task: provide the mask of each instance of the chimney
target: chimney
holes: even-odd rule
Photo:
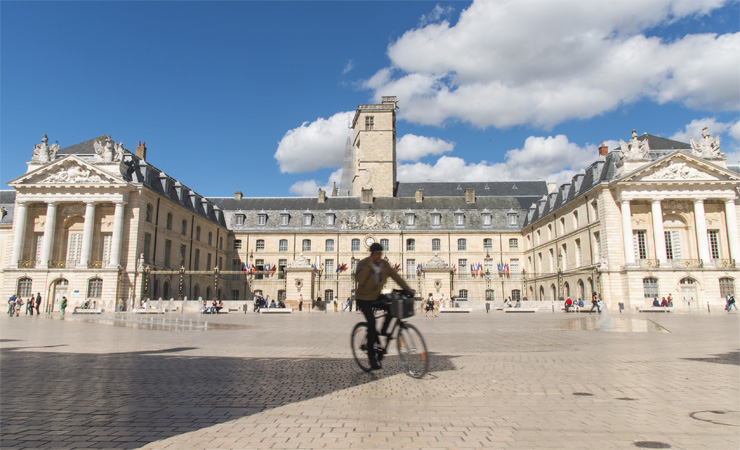
[[[556,191],[557,189],[557,184],[553,182],[548,182],[547,184],[548,194],[550,194]]]
[[[421,189],[417,189],[415,192],[415,199],[417,203],[421,203],[423,200],[423,190]]]
[[[322,190],[324,189],[319,188],[318,191],[318,203],[325,203],[326,201],[326,191]]]
[[[602,140],[601,146],[599,148],[599,156],[605,156],[609,153],[609,149],[608,148],[604,143]]]
[[[243,197],[243,193],[240,191],[236,191],[234,194],[234,198],[237,200],[241,200]]]
[[[466,188],[465,191],[465,197],[466,203],[475,203],[475,189],[471,188]]]
[[[146,151],[147,149],[145,145],[145,142],[139,141],[139,142],[136,148],[136,156],[142,160],[146,160]]]

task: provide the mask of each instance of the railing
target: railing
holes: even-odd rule
[[[673,259],[667,261],[671,268],[703,268],[703,262],[698,259]]]
[[[103,261],[96,261],[88,260],[87,263],[87,268],[90,269],[99,269],[103,267]]]
[[[48,264],[49,269],[50,268],[66,268],[67,266],[67,261],[63,260],[50,260]]]
[[[641,268],[656,268],[660,267],[660,261],[655,259],[641,259],[638,261],[640,269]]]
[[[732,268],[732,269],[736,268],[736,264],[734,259],[714,259],[713,262],[715,267],[720,268]]]
[[[35,260],[19,260],[18,263],[17,267],[20,268],[35,268],[37,261]]]

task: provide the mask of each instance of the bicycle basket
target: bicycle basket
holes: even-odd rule
[[[402,319],[410,317],[414,315],[414,298],[406,297],[401,295],[395,294],[390,297],[391,299],[390,312],[393,317],[397,318]]]

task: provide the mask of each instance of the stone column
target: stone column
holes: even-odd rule
[[[123,230],[124,210],[125,202],[118,202],[115,204],[114,223],[114,227],[113,231],[109,267],[116,268],[120,266],[120,258],[122,239]]]
[[[694,201],[694,212],[696,228],[698,250],[699,252],[699,257],[705,265],[711,264],[709,252],[707,230],[704,203],[703,199],[698,199]]]
[[[17,202],[14,213],[14,226],[15,224],[13,247],[11,261],[11,266],[16,268],[22,255],[27,215],[27,204],[24,202]]]
[[[48,268],[48,264],[52,254],[52,248],[54,237],[56,217],[56,202],[49,202],[47,205],[47,210],[45,226],[42,244],[41,257],[40,255],[41,260],[37,266],[41,268]]]
[[[86,268],[90,258],[94,228],[95,210],[95,202],[88,202],[86,205],[84,226],[83,231],[83,238],[81,252],[81,259],[80,263],[83,268]]]
[[[740,234],[738,230],[738,225],[734,199],[725,201],[725,212],[727,227],[728,239],[730,254],[730,258],[735,260],[737,265],[740,261]]]
[[[625,261],[625,265],[633,265],[636,263],[635,259],[633,243],[633,232],[631,222],[631,210],[629,200],[622,200],[621,203],[622,225],[623,241]]]
[[[666,246],[662,215],[662,208],[660,200],[653,200],[652,205],[652,213],[653,227],[655,246],[656,259],[658,259],[662,266],[666,261]]]

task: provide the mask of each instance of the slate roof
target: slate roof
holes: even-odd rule
[[[0,221],[0,225],[12,225],[14,213],[14,207],[15,203],[16,191],[14,190],[2,190],[0,193],[0,207],[4,208],[8,212]]]
[[[690,150],[691,148],[690,144],[673,140],[667,139],[645,133],[637,138],[641,141],[647,140],[650,150]]]
[[[474,189],[476,197],[503,196],[513,196],[517,197],[528,196],[533,196],[538,197],[547,193],[547,183],[544,181],[494,181],[490,182],[401,182],[397,183],[396,197],[414,197],[417,189],[423,190],[423,197],[447,197],[464,196],[466,189]]]

